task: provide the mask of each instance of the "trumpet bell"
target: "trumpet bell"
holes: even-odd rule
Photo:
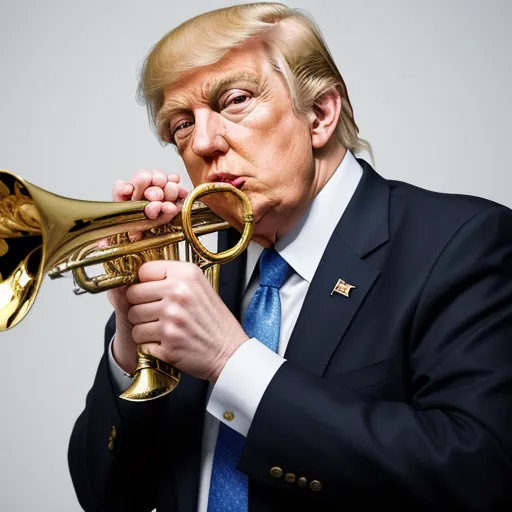
[[[22,179],[4,171],[0,171],[0,330],[7,330],[19,323],[26,315],[30,309],[38,292],[44,274],[43,267],[44,254],[43,233],[38,212],[33,202],[31,193]]]
[[[145,201],[118,203],[85,201],[62,197],[35,186],[9,171],[0,170],[0,331],[10,329],[19,323],[27,314],[31,308],[37,295],[45,273],[55,265],[77,250],[98,240],[100,236],[105,237],[120,232],[119,226],[137,224],[143,230],[149,223],[143,212]]]
[[[139,348],[138,353],[138,366],[136,372],[134,381],[120,396],[120,398],[130,401],[136,402],[152,400],[165,395],[173,391],[180,381],[181,372],[171,365],[153,357],[148,355]]]

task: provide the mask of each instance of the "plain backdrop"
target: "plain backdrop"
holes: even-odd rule
[[[512,141],[510,92],[512,88],[512,1],[434,0],[427,2],[396,0],[297,0],[291,5],[305,9],[317,20],[345,79],[362,136],[371,142],[376,156],[376,170],[385,177],[407,181],[431,189],[483,196],[512,207],[512,184],[509,150]],[[232,4],[224,1],[126,0],[0,0],[0,166],[52,192],[80,199],[109,200],[113,183],[118,179],[128,179],[140,168],[180,172],[189,187],[182,163],[172,148],[162,148],[149,129],[146,110],[135,102],[137,71],[146,53],[168,30],[200,12]],[[0,511],[79,512],[67,465],[67,446],[72,427],[82,408],[103,349],[103,328],[111,310],[106,294],[73,296],[71,279],[52,281],[46,278],[31,312],[19,326],[0,334],[1,374],[0,391]],[[151,468],[134,468],[134,482],[138,472]]]

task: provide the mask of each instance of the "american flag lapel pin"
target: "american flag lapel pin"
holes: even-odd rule
[[[352,290],[356,288],[356,287],[348,283],[341,279],[338,279],[337,283],[336,284],[331,293],[331,297],[334,293],[337,293],[342,295],[346,297],[349,297]]]

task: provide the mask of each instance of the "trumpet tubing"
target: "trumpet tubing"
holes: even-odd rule
[[[119,202],[92,202],[63,197],[44,190],[7,171],[0,171],[0,331],[10,329],[22,321],[31,309],[45,275],[55,279],[68,272],[72,273],[77,287],[75,293],[96,293],[137,282],[139,268],[144,262],[163,259],[179,260],[181,256],[199,266],[217,293],[218,291],[219,266],[236,258],[245,250],[252,236],[254,221],[250,201],[243,192],[226,183],[207,183],[194,188],[183,203],[181,213],[168,224],[158,226],[144,215],[144,211],[147,201]],[[179,382],[180,371],[140,349],[134,383],[120,397],[124,399],[134,401],[152,400],[171,392]],[[198,200],[204,195],[226,192],[236,195],[243,207],[242,219],[244,227],[240,240],[234,247],[220,253],[212,253],[199,241],[198,236],[216,232],[231,226]],[[101,263],[105,273],[90,277],[86,267]],[[141,232],[140,240],[130,241],[129,232]],[[106,238],[111,243],[106,247],[99,247],[98,242]]]

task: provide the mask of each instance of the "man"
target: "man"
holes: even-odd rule
[[[158,261],[143,265],[139,284],[109,292],[115,312],[106,327],[105,352],[85,407],[74,428],[69,449],[70,471],[83,510],[162,511],[323,511],[354,510],[377,505],[416,510],[510,510],[512,496],[512,211],[484,199],[435,193],[381,178],[366,162],[353,156],[367,146],[360,140],[345,86],[318,32],[306,17],[280,4],[255,4],[223,9],[193,19],[166,35],[147,56],[140,89],[160,138],[176,146],[194,186],[208,181],[229,181],[252,200],[256,223],[253,241],[244,256],[222,267],[220,298],[195,266],[186,263]],[[138,344],[183,371],[181,383],[168,396],[141,404],[119,400],[118,395],[130,383]],[[176,176],[155,171],[138,173],[129,183],[118,182],[114,188],[114,200],[148,198],[147,216],[165,221],[177,214],[176,202],[187,194]],[[241,222],[231,202],[209,195],[208,204],[240,231]],[[222,250],[237,240],[236,230],[218,235]]]

